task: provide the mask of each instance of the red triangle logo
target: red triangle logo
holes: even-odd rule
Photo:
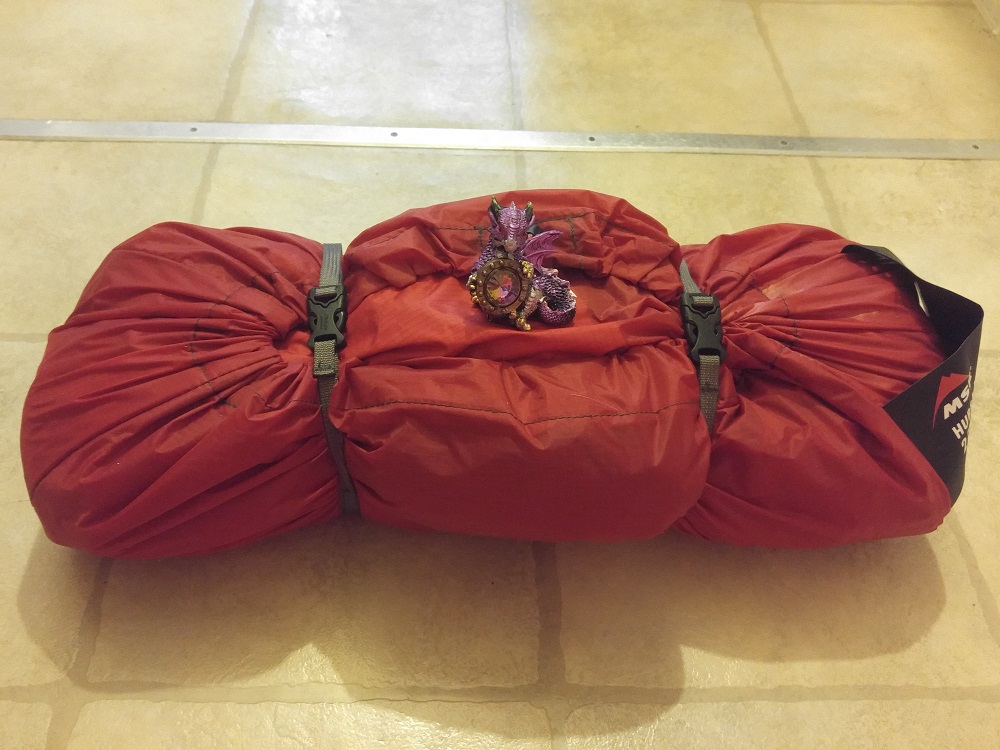
[[[967,382],[969,378],[969,374],[950,374],[942,377],[939,385],[932,423],[932,429],[935,424],[937,415],[942,403],[948,395]]]

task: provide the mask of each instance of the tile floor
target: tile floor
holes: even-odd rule
[[[0,325],[0,749],[269,748],[963,748],[1000,748],[1000,517],[992,504],[1000,488],[1000,330],[991,323],[1000,313],[1000,163],[707,155],[421,151],[305,147],[0,141],[0,249],[4,262]],[[734,549],[669,534],[649,543],[552,545],[412,534],[355,523],[311,529],[211,558],[138,563],[101,560],[51,545],[39,529],[20,476],[17,433],[21,402],[43,352],[46,331],[62,321],[107,249],[150,223],[175,218],[215,225],[253,224],[347,242],[363,228],[406,208],[506,189],[555,186],[588,188],[623,196],[663,221],[683,243],[758,224],[789,220],[826,225],[861,241],[891,246],[925,275],[983,302],[988,313],[966,492],[942,528],[929,536],[806,553]],[[415,126],[1000,139],[1000,45],[971,1],[851,2],[728,0],[618,1],[520,0],[382,2],[295,0],[115,0],[70,2],[11,0],[0,5],[0,118],[253,121]]]

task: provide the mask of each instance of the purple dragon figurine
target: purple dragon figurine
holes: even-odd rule
[[[490,222],[489,239],[467,282],[473,301],[480,306],[491,320],[506,321],[525,331],[531,328],[525,319],[536,313],[543,322],[559,326],[571,323],[576,311],[576,297],[568,282],[560,277],[556,270],[542,265],[545,258],[555,252],[554,242],[561,234],[556,230],[541,231],[534,223],[534,212],[530,201],[522,211],[513,203],[504,209],[494,197],[489,208]]]

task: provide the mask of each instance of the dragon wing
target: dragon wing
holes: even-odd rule
[[[541,270],[544,259],[556,251],[555,244],[555,240],[561,236],[561,232],[557,230],[549,230],[540,233],[529,238],[526,242],[522,250],[523,256],[534,265],[537,269]]]

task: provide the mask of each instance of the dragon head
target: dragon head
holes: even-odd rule
[[[508,253],[512,255],[518,250],[522,248],[529,238],[529,232],[534,220],[533,207],[529,201],[524,210],[518,209],[513,201],[509,207],[502,207],[494,196],[489,209],[490,219],[490,240],[493,245],[502,247]]]

